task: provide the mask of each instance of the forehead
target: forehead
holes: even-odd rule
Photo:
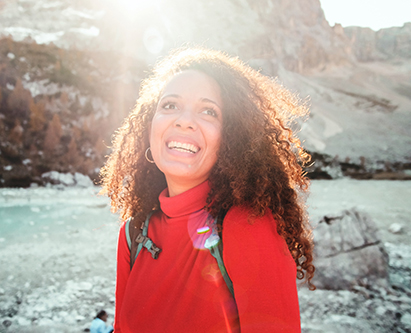
[[[212,98],[217,100],[221,103],[221,93],[219,85],[216,80],[204,73],[199,71],[193,70],[186,70],[175,75],[170,79],[163,89],[162,96],[169,94],[177,94],[183,97],[188,96],[193,96],[207,98]]]

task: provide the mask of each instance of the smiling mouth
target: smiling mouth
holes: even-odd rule
[[[182,152],[188,152],[192,154],[193,154],[197,153],[200,149],[200,148],[192,144],[178,142],[176,141],[172,141],[167,144],[168,148],[171,149]]]

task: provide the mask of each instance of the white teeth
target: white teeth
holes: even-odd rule
[[[168,143],[168,148],[183,152],[197,153],[199,149],[199,147],[197,147],[191,144],[185,143],[181,143],[176,141],[172,141]]]

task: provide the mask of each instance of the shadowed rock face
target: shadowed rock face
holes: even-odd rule
[[[370,216],[355,209],[343,211],[341,214],[332,216],[324,216],[314,231],[316,259],[315,263],[316,269],[315,284],[320,288],[338,290],[351,289],[356,286],[366,286],[373,285],[386,286],[388,277],[388,259],[377,234],[377,228]]]

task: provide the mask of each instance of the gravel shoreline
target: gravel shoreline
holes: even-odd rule
[[[107,198],[96,196],[97,188],[39,188],[35,189],[0,189],[1,230],[0,243],[0,323],[0,332],[81,332],[88,327],[98,310],[105,309],[109,315],[109,321],[114,320],[115,261],[118,226],[118,217],[110,213]],[[355,181],[342,179],[334,181],[313,181],[312,194],[308,200],[310,215],[314,223],[322,216],[354,205],[372,216],[378,226],[381,239],[389,257],[390,275],[390,285],[387,289],[370,286],[356,286],[350,290],[318,290],[311,292],[304,285],[299,288],[300,306],[303,332],[411,332],[411,252],[409,219],[411,215],[411,209],[408,205],[411,189],[408,182]],[[395,222],[403,226],[402,232],[395,234],[389,231],[389,226]]]

